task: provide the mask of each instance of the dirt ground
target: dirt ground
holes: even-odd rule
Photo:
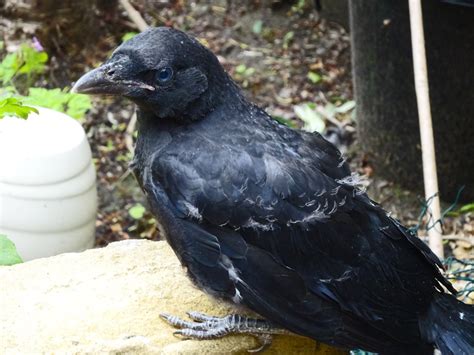
[[[295,115],[294,106],[309,101],[319,106],[330,104],[338,106],[353,99],[350,60],[350,36],[341,25],[324,20],[313,7],[313,2],[257,1],[157,1],[137,0],[132,2],[148,24],[173,26],[193,34],[216,54],[225,68],[241,86],[249,98],[266,109],[271,115],[298,127],[303,124]],[[93,106],[82,123],[89,137],[97,170],[99,203],[96,244],[102,246],[117,240],[133,238],[160,239],[153,217],[145,211],[142,218],[134,218],[130,209],[147,205],[143,195],[128,168],[134,136],[130,121],[134,112],[134,105],[119,99],[94,98]],[[83,47],[51,44],[50,76],[36,83],[40,86],[69,87],[81,74],[102,62],[121,41],[122,35],[137,30],[124,10],[119,7],[114,13],[96,11],[97,32],[93,40]],[[396,217],[411,226],[416,225],[423,205],[422,198],[378,177],[364,155],[357,149],[356,124],[348,113],[327,121],[326,136],[344,152],[353,169],[366,176],[368,192],[374,200],[378,201]],[[446,241],[446,252],[460,258],[471,257],[474,237],[474,214],[470,213],[444,218],[445,233],[450,236]],[[3,39],[7,44],[31,39],[38,29],[38,24],[25,18],[22,22],[2,18],[0,26],[4,31]],[[319,78],[313,81],[308,78],[308,72],[317,73]],[[425,235],[422,222],[421,235]]]

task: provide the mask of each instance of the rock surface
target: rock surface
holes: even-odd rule
[[[105,248],[35,260],[20,265],[0,267],[0,354],[40,353],[57,354],[208,354],[244,353],[259,345],[253,337],[238,335],[208,341],[182,340],[173,336],[173,329],[160,319],[159,314],[165,312],[185,317],[185,311],[193,310],[214,315],[224,315],[236,311],[231,306],[215,300],[195,288],[187,278],[175,255],[165,242],[156,242],[131,240],[114,243]],[[343,353],[305,338],[294,336],[278,336],[264,354],[334,354]]]

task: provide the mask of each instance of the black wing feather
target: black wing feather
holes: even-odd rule
[[[353,339],[362,338],[368,349],[377,348],[380,344],[395,339],[408,343],[416,342],[418,334],[417,315],[427,307],[434,287],[449,286],[438,270],[439,261],[431,251],[391,218],[354,185],[349,169],[336,149],[319,135],[294,132],[267,120],[262,121],[262,130],[253,131],[241,124],[227,136],[208,120],[206,130],[190,131],[174,137],[174,142],[153,161],[153,179],[162,186],[185,226],[190,239],[199,245],[191,247],[193,260],[199,267],[194,278],[200,278],[204,288],[211,288],[224,297],[232,298],[236,293],[227,280],[223,282],[218,277],[198,276],[200,272],[211,273],[214,266],[222,276],[226,269],[215,255],[225,255],[239,271],[243,302],[270,319],[298,332],[344,346],[354,345]],[[307,317],[312,312],[321,317],[320,308],[328,315],[321,322],[335,322],[333,329],[339,334],[334,341],[334,334],[325,336],[324,326]],[[190,151],[186,147],[199,147],[199,151]],[[212,256],[211,263],[207,258],[210,251]],[[215,143],[215,137],[220,137],[219,144]],[[257,134],[259,139],[248,138]]]

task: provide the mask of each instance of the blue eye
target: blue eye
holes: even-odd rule
[[[160,70],[157,75],[157,78],[160,83],[165,83],[172,79],[173,74],[173,70],[171,68],[167,67]]]

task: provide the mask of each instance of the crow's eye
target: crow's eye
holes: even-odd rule
[[[159,71],[157,75],[157,80],[161,83],[165,83],[172,79],[173,74],[173,70],[171,68],[167,67],[164,68],[160,70]]]

